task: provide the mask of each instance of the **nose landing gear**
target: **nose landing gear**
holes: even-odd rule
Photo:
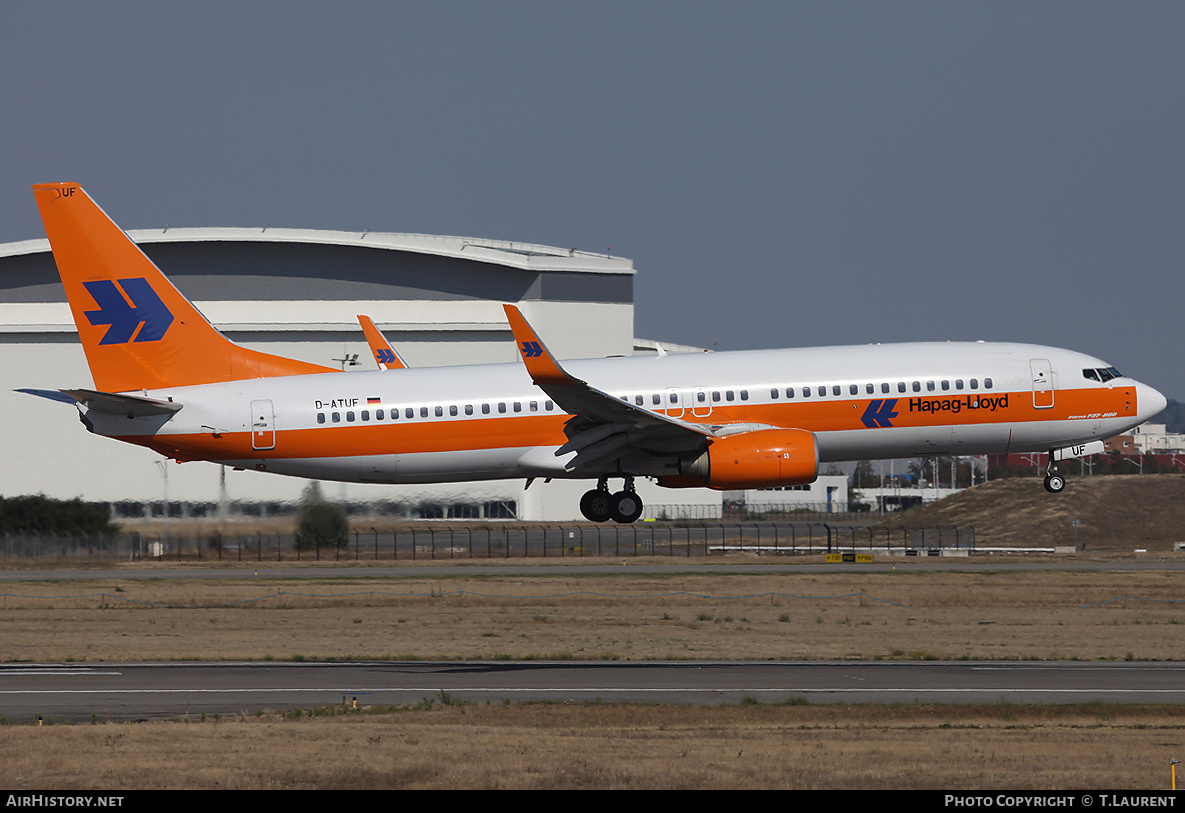
[[[1047,492],[1056,494],[1061,492],[1065,489],[1066,483],[1065,479],[1061,474],[1058,466],[1054,459],[1054,453],[1050,452],[1047,470],[1047,474],[1044,480],[1044,487]]]
[[[616,522],[626,524],[634,522],[641,516],[644,506],[643,502],[634,490],[634,478],[626,475],[623,490],[610,494],[606,477],[600,479],[596,488],[585,493],[580,500],[580,508],[583,515],[591,522],[604,522],[610,519]]]

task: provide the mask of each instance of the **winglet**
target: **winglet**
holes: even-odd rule
[[[405,369],[409,366],[387,341],[369,317],[364,315],[357,315],[358,319],[371,350],[380,369],[384,370],[399,369]]]
[[[561,367],[516,306],[504,304],[504,310],[516,342],[517,348],[535,385],[562,384],[581,384],[585,383],[572,377]]]

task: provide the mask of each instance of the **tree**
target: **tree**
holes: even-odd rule
[[[325,547],[332,548],[339,548],[348,546],[348,524],[345,513],[339,506],[326,502],[322,495],[319,483],[314,481],[307,486],[302,494],[301,505],[298,513],[297,548],[303,550]]]

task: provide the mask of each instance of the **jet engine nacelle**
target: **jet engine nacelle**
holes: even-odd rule
[[[706,451],[694,458],[680,462],[679,474],[658,477],[659,485],[670,487],[706,487],[718,490],[748,489],[807,484],[818,478],[818,446],[813,432],[796,429],[763,429],[714,439]]]

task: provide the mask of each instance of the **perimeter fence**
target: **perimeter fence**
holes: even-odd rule
[[[295,533],[209,533],[160,537],[128,533],[100,537],[23,533],[3,533],[3,562],[42,561],[102,562],[129,561],[305,561],[529,558],[578,558],[662,556],[687,557],[744,553],[762,555],[798,555],[859,551],[912,555],[934,555],[952,549],[974,552],[976,535],[973,527],[887,528],[819,522],[721,522],[697,524],[663,524],[646,522],[631,525],[591,524],[522,525],[498,524],[464,525],[425,523],[421,526],[392,530],[354,528],[342,546],[301,545]]]

